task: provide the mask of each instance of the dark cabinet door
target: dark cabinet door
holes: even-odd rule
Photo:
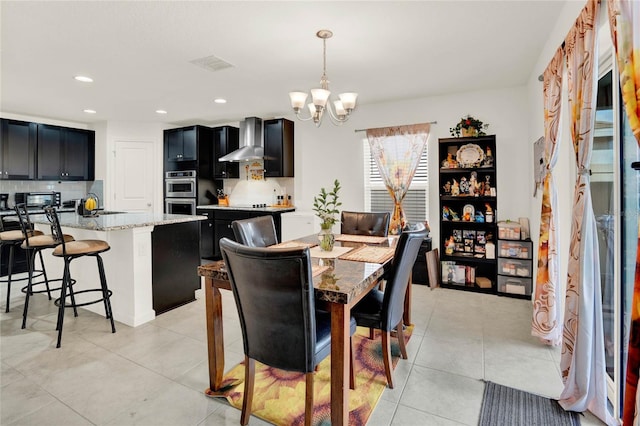
[[[195,126],[194,127],[183,129],[183,144],[182,161],[191,161],[196,160],[197,156],[197,130]]]
[[[63,135],[62,128],[58,126],[44,125],[40,124],[38,127],[38,173],[37,175],[39,180],[58,180],[64,178],[63,153]]]
[[[173,129],[165,131],[165,159],[169,161],[175,161],[179,159],[182,154],[183,150],[182,146],[183,144],[182,133],[182,129]]]
[[[207,219],[200,221],[200,258],[211,259],[214,257],[214,225],[213,212],[209,210],[197,210],[197,214],[207,216]]]
[[[95,132],[78,129],[65,129],[62,157],[64,158],[64,167],[65,179],[70,180],[83,181],[88,180],[90,181],[95,179]]]
[[[80,181],[95,180],[95,132],[86,130],[39,124],[38,129],[38,160],[37,175],[39,180],[61,180]]]
[[[214,220],[214,230],[215,234],[214,241],[214,257],[219,258],[221,257],[221,254],[219,246],[219,240],[224,237],[230,238],[235,241],[235,236],[231,224],[233,220],[219,219]]]
[[[239,132],[238,128],[227,126],[213,128],[214,134],[214,163],[213,167],[214,173],[214,178],[220,179],[227,178],[239,178],[239,164],[236,162],[220,162],[219,158],[239,148]]]
[[[0,179],[23,180],[33,180],[36,176],[36,156],[37,124],[14,120],[2,119],[0,127]]]
[[[265,158],[264,163],[265,173],[265,177],[294,177],[294,129],[292,121],[283,119],[264,120],[264,150]]]

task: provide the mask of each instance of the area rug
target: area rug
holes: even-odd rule
[[[304,374],[285,371],[269,367],[257,362],[254,394],[251,414],[276,425],[304,425],[305,382]],[[356,389],[349,392],[349,425],[365,425],[386,386],[386,381],[381,350],[381,337],[378,331],[374,340],[368,339],[368,329],[359,327],[353,338],[356,380]],[[320,363],[314,379],[314,411],[312,425],[331,425],[330,410],[330,356]],[[242,409],[244,382],[244,363],[240,363],[224,375],[222,385],[231,387],[224,396],[232,406]],[[398,363],[400,352],[396,337],[391,338],[392,360],[394,368]],[[409,341],[413,329],[412,325],[405,330],[405,342]]]
[[[557,401],[523,391],[504,386],[491,382],[486,382],[480,416],[479,426],[509,425],[514,426],[521,425],[560,426],[580,426],[579,413],[566,411],[559,405]]]

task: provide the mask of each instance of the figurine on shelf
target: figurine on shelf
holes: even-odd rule
[[[467,181],[466,177],[462,176],[460,182],[460,194],[464,195],[468,195],[469,193],[469,187],[470,189],[469,181]]]
[[[457,161],[453,158],[453,154],[452,153],[448,153],[446,159],[442,161],[441,166],[441,167],[446,169],[453,168],[457,168]]]
[[[457,179],[453,179],[453,183],[451,189],[451,195],[454,196],[459,196],[460,194],[460,188],[459,183],[455,180]]]
[[[443,186],[444,194],[445,195],[450,195],[451,193],[451,186],[452,186],[450,181],[447,181],[445,185]]]
[[[486,175],[485,177],[485,181],[483,191],[483,195],[486,196],[490,196],[491,194],[490,175]]]
[[[452,221],[460,221],[460,218],[457,212],[450,208],[449,209],[449,215]]]
[[[485,167],[493,167],[494,162],[494,158],[493,158],[491,149],[488,145],[486,148],[486,150],[485,157],[483,165]]]
[[[478,194],[478,189],[477,174],[476,170],[471,173],[469,184],[469,196],[477,196]]]
[[[450,215],[450,211],[448,207],[447,206],[443,206],[442,209],[442,219],[443,221],[447,221],[451,220]]]
[[[485,218],[482,212],[481,211],[477,211],[475,214],[475,222],[482,223],[486,222],[485,221]]]

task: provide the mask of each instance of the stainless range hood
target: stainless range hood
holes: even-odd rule
[[[219,161],[237,162],[257,160],[264,158],[262,119],[255,117],[247,117],[244,121],[240,122],[239,133],[240,142],[242,147],[220,158]]]

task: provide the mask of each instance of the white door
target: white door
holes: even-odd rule
[[[143,141],[115,141],[115,174],[114,210],[153,212],[154,188],[153,182],[154,170],[154,143]]]

